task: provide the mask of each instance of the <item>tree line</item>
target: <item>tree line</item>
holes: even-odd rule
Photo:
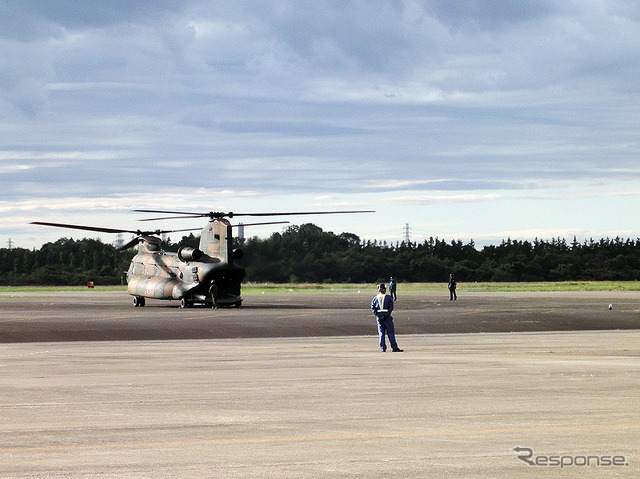
[[[46,243],[39,249],[30,250],[22,248],[0,249],[0,284],[13,286],[32,285],[81,285],[93,280],[96,284],[109,285],[123,284],[124,278],[123,272],[127,270],[131,259],[136,252],[128,251],[119,251],[115,246],[93,239],[72,240],[65,237],[54,242]]]
[[[579,242],[574,238],[570,243],[565,239],[523,241],[507,239],[496,245],[488,245],[478,250],[473,242],[447,241],[432,237],[420,243],[364,241],[352,233],[333,234],[311,224],[291,226],[282,233],[275,233],[268,239],[251,238],[245,242],[248,276],[253,281],[296,282],[332,282],[359,283],[376,282],[394,276],[398,281],[417,282],[447,282],[450,272],[460,282],[502,282],[635,280],[640,278],[640,239],[604,239]]]
[[[609,238],[579,242],[562,239],[524,241],[507,239],[496,245],[488,245],[478,250],[473,242],[449,241],[431,238],[420,243],[364,241],[352,233],[333,234],[311,223],[289,227],[264,239],[256,237],[235,241],[246,252],[241,263],[247,270],[246,281],[284,283],[374,283],[394,276],[398,281],[417,282],[446,282],[451,272],[460,282],[525,282],[532,281],[637,280],[640,276],[640,239]],[[115,246],[93,239],[76,240],[64,238],[45,244],[39,249],[8,248],[0,249],[0,285],[82,285],[89,281],[105,285],[124,284],[124,275],[135,250],[119,251]],[[191,234],[174,243],[168,240],[162,244],[165,251],[176,251],[182,245],[197,247],[199,238]]]

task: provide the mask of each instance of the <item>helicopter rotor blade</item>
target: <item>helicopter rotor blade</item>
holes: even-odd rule
[[[233,227],[244,226],[256,226],[263,225],[282,224],[288,224],[291,222],[287,221],[280,221],[276,222],[270,222],[250,223],[245,223],[236,225],[232,225]]]
[[[130,241],[124,245],[118,248],[119,251],[123,251],[132,247],[138,244],[141,240],[145,241],[150,244],[157,245],[161,244],[162,240],[158,237],[147,235],[141,235],[134,238]]]
[[[150,221],[170,219],[193,218],[208,217],[212,219],[221,219],[225,217],[229,217],[230,218],[234,216],[234,212],[215,212],[211,211],[206,213],[184,212],[178,211],[156,210],[150,210],[138,209],[134,212],[156,213],[161,214],[181,215],[179,216],[175,216],[158,218],[144,219],[137,221]]]
[[[73,229],[109,233],[130,233],[141,236],[150,235],[155,235],[167,233],[199,230],[202,228],[175,229],[175,230],[159,230],[150,231],[132,230],[98,227],[82,225],[66,224],[61,223],[41,222],[36,221],[29,224],[49,226]]]
[[[162,240],[159,238],[154,236],[146,235],[142,235],[138,238],[142,239],[148,243],[158,245],[160,244]]]
[[[203,229],[201,228],[188,228],[186,229],[164,230],[161,231],[159,230],[153,233],[155,234],[159,234],[177,232],[195,231],[199,231]]]
[[[118,248],[118,251],[123,251],[128,249],[138,244],[141,237],[136,237],[124,245]]]
[[[133,210],[139,212],[164,214],[179,215],[181,216],[174,216],[154,218],[142,219],[137,221],[151,221],[171,219],[180,219],[191,218],[208,217],[211,219],[220,219],[226,217],[231,218],[239,216],[252,216],[256,217],[273,216],[308,215],[348,214],[369,213],[376,212],[372,210],[325,211],[287,212],[266,212],[254,213],[214,212],[202,213],[186,212],[162,210]]]
[[[299,212],[278,212],[256,213],[233,213],[233,216],[277,216],[300,215],[317,215],[340,214],[347,214],[368,213],[372,213],[376,211],[370,210],[352,210],[350,211],[331,211]]]
[[[82,230],[110,233],[123,233],[127,232],[135,234],[139,234],[137,231],[129,230],[108,228],[87,226],[81,225],[64,224],[60,223],[40,222],[37,221],[29,223],[31,224],[49,226]]]
[[[200,218],[205,217],[209,215],[206,215],[199,214],[197,215],[173,216],[166,217],[150,218],[136,220],[141,222],[152,221],[160,220],[175,219],[179,219]]]
[[[199,217],[204,215],[208,215],[208,213],[202,214],[204,213],[190,212],[171,211],[165,210],[157,210],[139,209],[135,209],[134,212],[156,213],[165,214],[187,215],[191,215]]]

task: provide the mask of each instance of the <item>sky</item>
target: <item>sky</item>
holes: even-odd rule
[[[505,239],[640,238],[640,101],[640,2],[623,0],[550,0],[312,1],[292,0],[211,2],[207,0],[0,1],[0,247],[36,248],[62,237],[97,237],[111,243],[115,236],[29,225],[34,220],[136,230],[203,227],[202,218],[139,223],[146,216],[133,209],[253,212],[343,210],[376,210],[371,214],[291,217],[292,224],[314,223],[326,231],[353,233],[364,239],[392,242],[433,238],[498,245]],[[245,235],[267,237],[284,225],[247,227]]]

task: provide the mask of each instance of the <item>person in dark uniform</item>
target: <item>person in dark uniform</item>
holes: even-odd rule
[[[448,288],[450,292],[450,300],[457,300],[457,296],[456,291],[457,284],[452,274],[451,273],[449,277]]]
[[[389,287],[389,292],[394,302],[397,301],[397,296],[396,292],[397,286],[395,282],[393,277],[390,278]]]
[[[371,305],[371,309],[377,321],[379,336],[379,344],[382,351],[386,353],[387,347],[385,339],[385,334],[387,335],[393,352],[404,352],[398,346],[395,337],[395,331],[393,321],[391,314],[394,306],[393,299],[390,295],[386,294],[386,287],[383,283],[378,286],[378,294],[372,300]]]

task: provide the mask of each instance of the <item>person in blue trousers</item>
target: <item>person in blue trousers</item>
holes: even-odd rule
[[[371,309],[377,321],[379,336],[379,344],[382,351],[386,353],[387,347],[385,337],[387,335],[393,352],[404,352],[398,346],[395,337],[395,331],[393,321],[391,314],[393,310],[394,304],[393,299],[390,295],[386,294],[386,285],[383,283],[378,286],[378,294],[372,300],[371,305]]]
[[[389,287],[389,292],[394,302],[397,301],[397,293],[396,295],[397,286],[395,281],[393,277],[390,278]]]

